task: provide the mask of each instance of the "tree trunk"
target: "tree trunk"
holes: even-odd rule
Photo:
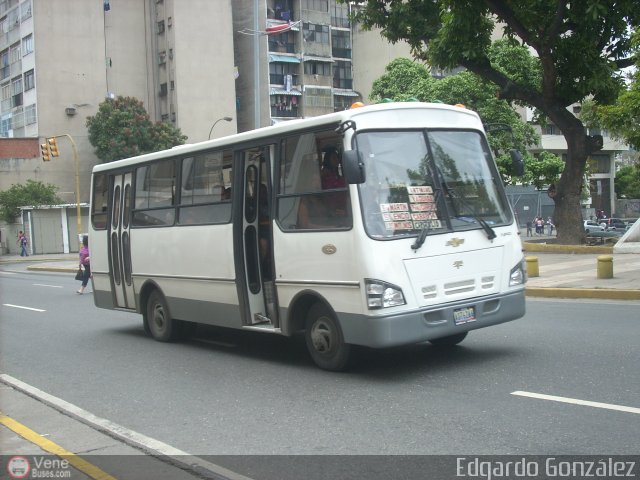
[[[572,129],[564,133],[568,148],[565,168],[556,187],[553,199],[555,203],[555,212],[554,219],[557,232],[557,242],[561,244],[583,244],[586,238],[583,223],[581,202],[582,190],[584,186],[584,175],[587,158],[591,148],[589,139],[584,133],[582,129],[576,130]]]

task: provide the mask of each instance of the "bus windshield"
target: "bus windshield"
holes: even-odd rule
[[[356,141],[365,163],[366,183],[359,185],[359,190],[366,231],[371,238],[384,239],[477,229],[492,231],[492,227],[511,223],[512,215],[505,196],[500,178],[496,170],[487,144],[480,132],[468,130],[442,130],[383,131],[362,132],[357,134]]]

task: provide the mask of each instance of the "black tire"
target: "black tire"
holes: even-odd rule
[[[147,315],[145,321],[152,337],[156,340],[162,342],[170,342],[176,340],[179,334],[179,322],[172,319],[164,297],[155,289],[148,297],[146,308]]]
[[[469,332],[464,332],[452,335],[435,339],[428,340],[429,342],[435,346],[454,346],[462,342],[467,336]]]
[[[311,307],[308,313],[305,325],[305,339],[307,348],[311,357],[317,366],[325,370],[334,371],[342,371],[347,368],[351,354],[351,345],[344,342],[343,335],[339,324],[333,313],[323,304],[317,303]]]

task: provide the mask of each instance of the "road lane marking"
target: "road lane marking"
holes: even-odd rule
[[[18,272],[2,271],[0,269],[0,274],[10,275],[14,275]]]
[[[640,408],[604,403],[577,399],[566,397],[555,396],[530,392],[520,391],[515,391],[510,394],[514,395],[545,400],[554,401],[559,402],[605,409],[630,413],[640,414]]]
[[[97,416],[79,407],[64,400],[49,394],[37,388],[6,374],[0,374],[0,382],[5,384],[75,419],[128,445],[138,449],[170,464],[177,464],[187,471],[202,474],[199,470],[203,470],[222,480],[252,480],[251,478],[232,471],[222,466],[207,461],[140,433],[134,431],[103,418]]]
[[[13,419],[7,416],[0,414],[0,423],[20,436],[44,450],[65,460],[70,464],[93,479],[98,480],[116,480],[114,476],[109,475],[98,467],[86,461],[72,452],[67,450]]]
[[[22,309],[27,310],[38,312],[45,312],[46,310],[29,307],[16,305],[10,304],[3,304],[3,306],[14,308]]]
[[[53,288],[63,288],[62,286],[58,285],[52,285],[44,284],[34,283],[33,286],[39,286]]]

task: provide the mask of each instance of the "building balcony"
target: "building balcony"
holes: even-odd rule
[[[295,47],[295,43],[288,43],[282,42],[275,40],[269,40],[268,44],[269,52],[284,53],[296,53]]]

